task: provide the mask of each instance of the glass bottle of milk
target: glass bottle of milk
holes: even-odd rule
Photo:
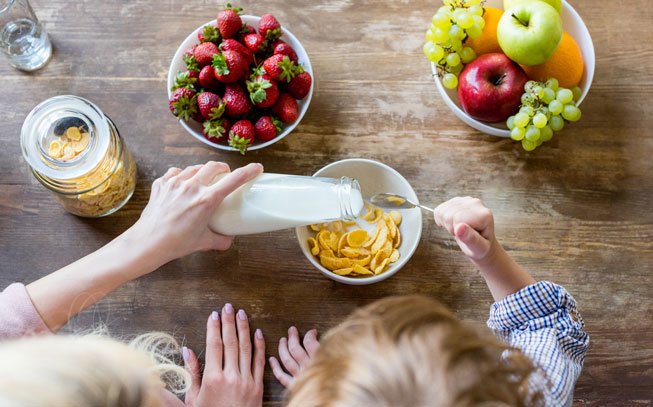
[[[209,226],[214,232],[226,235],[240,235],[260,233],[340,219],[353,220],[360,214],[364,207],[360,186],[355,179],[344,177],[337,179],[264,173],[252,181],[242,186],[227,197],[221,204],[211,219]]]

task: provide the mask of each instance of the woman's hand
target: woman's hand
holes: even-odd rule
[[[185,347],[181,350],[185,365],[192,377],[192,385],[186,396],[186,406],[199,407],[209,406],[222,407],[258,407],[262,406],[263,388],[263,376],[265,364],[265,341],[262,333],[258,328],[254,335],[252,356],[252,343],[249,324],[245,311],[241,310],[236,314],[231,304],[227,304],[222,308],[221,317],[216,310],[209,317],[207,325],[207,338],[204,373],[202,377],[198,360],[194,352]]]
[[[301,344],[298,329],[294,326],[289,328],[288,333],[288,338],[281,338],[279,344],[278,350],[280,359],[285,371],[275,357],[270,357],[269,362],[272,369],[273,373],[277,379],[285,388],[289,388],[294,382],[296,377],[309,365],[320,345],[317,336],[317,330],[314,329],[307,332]]]
[[[463,253],[475,263],[483,263],[491,257],[498,245],[494,233],[494,222],[492,213],[479,199],[468,197],[456,197],[438,206],[433,213],[436,224],[447,229],[455,238]]]
[[[220,235],[211,231],[208,226],[211,217],[225,197],[244,184],[252,180],[264,170],[261,164],[250,164],[231,172],[227,163],[209,162],[207,164],[191,166],[184,169],[171,168],[160,178],[153,183],[149,202],[138,221],[129,231],[132,235],[132,240],[141,241],[153,248],[151,255],[159,257],[162,264],[197,251],[212,250],[227,250],[232,243],[233,237]],[[229,173],[212,186],[211,184],[215,177],[224,173]]]

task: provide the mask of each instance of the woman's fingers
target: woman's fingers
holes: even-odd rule
[[[252,347],[249,324],[246,312],[242,309],[237,312],[236,320],[239,348],[238,356],[239,362],[239,367],[241,375],[246,377],[251,375],[252,353]]]
[[[166,180],[171,178],[179,174],[182,170],[180,168],[174,167],[170,167],[166,172],[161,178],[161,179]]]
[[[220,317],[217,311],[213,311],[210,316],[207,322],[206,357],[205,355],[206,362],[205,373],[217,373],[222,372],[223,356],[223,342],[222,338]]]
[[[278,349],[279,357],[284,367],[291,375],[295,376],[299,373],[300,369],[299,365],[292,356],[289,350],[288,345],[288,341],[285,337],[280,339]]]
[[[234,236],[226,236],[213,233],[209,235],[210,243],[210,249],[215,250],[224,251],[228,249],[232,246],[234,240]]]
[[[221,202],[227,196],[243,185],[255,178],[263,172],[263,166],[257,163],[253,163],[237,169],[222,178],[210,187],[212,196],[215,202]]]
[[[194,406],[200,390],[201,384],[201,375],[200,366],[197,357],[193,351],[184,346],[182,349],[182,356],[185,368],[191,376],[191,385],[188,391],[186,392],[185,397],[186,406]]]
[[[254,380],[256,384],[261,385],[263,384],[263,378],[265,367],[265,340],[262,332],[260,329],[256,329],[254,336],[254,352],[252,364],[252,375]]]
[[[229,165],[225,163],[213,161],[211,161],[202,166],[202,167],[193,177],[193,179],[198,181],[202,185],[208,186],[218,175],[224,173],[228,173],[230,169]]]
[[[181,180],[185,180],[189,179],[195,175],[203,166],[202,164],[198,164],[200,165],[195,165],[187,167],[180,172],[180,173],[175,176],[175,178]]]
[[[274,357],[270,357],[269,362],[274,375],[277,379],[285,388],[289,388],[293,382],[293,377],[286,373],[282,368],[278,360]]]
[[[293,326],[288,329],[288,347],[290,354],[300,367],[300,368],[309,360],[309,356],[306,351],[301,344],[300,341],[299,333],[296,327]]]
[[[317,338],[317,334],[318,334],[316,329],[312,329],[306,333],[304,337],[303,344],[310,358],[312,359],[320,346],[319,342]]]
[[[224,345],[224,371],[239,374],[239,346],[235,322],[235,312],[233,307],[229,302],[223,307],[222,314],[222,337]]]

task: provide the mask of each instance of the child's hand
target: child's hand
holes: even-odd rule
[[[288,339],[281,337],[278,350],[280,359],[285,371],[282,368],[278,360],[274,357],[270,357],[269,362],[273,372],[278,381],[286,388],[290,387],[299,373],[309,365],[320,345],[317,336],[317,330],[314,329],[307,332],[304,337],[302,346],[297,328],[293,326],[288,331]]]
[[[455,238],[462,251],[474,262],[481,263],[489,257],[497,245],[494,233],[494,222],[492,213],[479,199],[468,197],[456,197],[438,206],[433,213],[436,224],[447,229]]]
[[[150,200],[137,223],[129,230],[137,243],[148,244],[153,251],[152,256],[159,258],[162,264],[177,258],[202,250],[227,250],[232,243],[233,237],[216,234],[209,229],[208,224],[212,215],[226,196],[261,173],[264,168],[259,164],[251,164],[237,169],[224,177],[214,184],[209,185],[219,174],[231,172],[227,164],[216,162],[208,162],[207,164],[191,166],[184,169],[170,168],[165,175],[155,181],[152,186]]]
[[[193,407],[213,406],[218,407],[258,407],[262,406],[263,388],[263,376],[265,365],[265,343],[262,332],[257,329],[254,335],[254,348],[252,357],[252,342],[250,338],[250,329],[246,314],[242,309],[236,314],[231,304],[227,304],[223,307],[221,318],[215,310],[208,319],[207,328],[207,339],[204,375],[201,375],[199,363],[195,353],[186,347],[182,348],[182,354],[186,368],[192,376],[192,385],[185,398],[186,406]]]

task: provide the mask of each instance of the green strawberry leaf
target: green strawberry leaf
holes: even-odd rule
[[[226,106],[225,102],[221,102],[218,107],[214,107],[210,109],[209,117],[213,120],[216,119],[220,119],[224,113]]]
[[[188,70],[199,71],[199,65],[197,61],[194,56],[190,55],[184,55],[183,57],[183,61],[184,61],[188,69]]]
[[[232,132],[230,132],[229,142],[228,142],[230,146],[238,150],[243,156],[247,150],[248,146],[251,144],[251,140],[240,136]]]
[[[223,120],[208,120],[203,123],[204,132],[208,137],[218,139],[224,136],[226,130],[223,126]]]
[[[274,125],[277,131],[277,134],[281,133],[283,129],[283,123],[279,120],[276,117],[272,116],[272,122]]]
[[[223,54],[215,54],[213,57],[213,61],[212,66],[215,68],[215,72],[219,75],[224,76],[222,75],[227,75],[231,72],[230,71],[228,67],[226,59]]]
[[[207,42],[214,42],[214,43],[218,42],[221,38],[220,34],[218,30],[215,26],[209,25],[208,25],[204,27],[203,31],[204,41]]]

